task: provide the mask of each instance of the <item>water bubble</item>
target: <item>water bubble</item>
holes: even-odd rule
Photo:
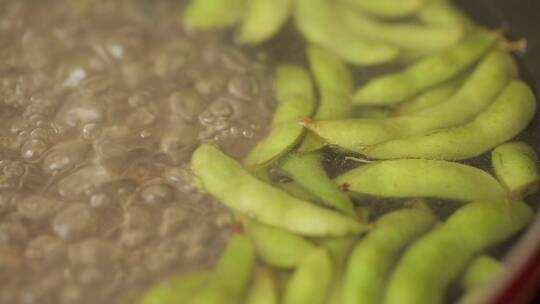
[[[198,115],[200,123],[204,126],[207,126],[213,124],[216,119],[216,117],[209,111],[204,111],[206,112],[202,112],[199,116]]]
[[[98,106],[88,101],[78,102],[73,101],[64,104],[60,109],[57,115],[58,119],[67,125],[72,127],[92,123],[97,123],[103,119],[103,110]]]
[[[145,106],[147,107],[140,107],[138,108],[129,115],[127,119],[127,123],[132,126],[141,127],[147,126],[154,122],[157,116],[157,109],[154,107]]]
[[[242,132],[242,135],[246,138],[252,138],[254,136],[254,132],[252,130],[248,129],[244,129]]]
[[[54,233],[63,240],[72,240],[77,239],[91,235],[95,232],[97,228],[96,217],[91,208],[85,204],[79,203],[73,203],[72,205],[63,210],[55,216],[52,224]]]
[[[173,194],[172,190],[169,186],[161,184],[154,185],[150,185],[144,188],[140,193],[140,195],[144,202],[150,205],[161,203],[169,202],[173,198]]]
[[[47,154],[43,161],[42,167],[46,172],[53,173],[59,171],[64,171],[72,168],[83,160],[90,147],[89,145],[79,140],[75,140],[61,143],[53,147]]]
[[[142,230],[151,229],[153,225],[152,217],[144,208],[135,206],[128,206],[125,210],[123,216],[123,221],[122,225],[124,230],[135,230],[140,229]]]
[[[178,162],[186,159],[190,157],[190,154],[198,143],[198,139],[197,136],[199,132],[198,128],[191,126],[187,126],[180,128],[175,128],[173,129],[161,139],[160,146],[160,150],[169,156],[173,161]]]
[[[63,202],[56,199],[50,198],[45,197],[41,195],[30,195],[20,201],[17,205],[17,209],[19,214],[24,217],[30,220],[35,221],[41,221],[47,219],[53,215],[63,206]]]
[[[58,190],[61,195],[67,197],[75,198],[89,195],[97,188],[101,185],[112,180],[112,177],[108,171],[103,167],[99,165],[90,165],[81,168],[64,178],[58,182]]]
[[[122,59],[124,55],[124,49],[122,45],[118,44],[112,44],[108,46],[109,53],[115,58],[118,59]]]
[[[128,247],[135,247],[143,244],[151,236],[150,231],[152,230],[154,224],[151,216],[146,210],[140,207],[132,206],[128,206],[124,212],[124,217],[122,225],[122,232],[120,240],[120,243]]]
[[[92,238],[69,246],[68,253],[69,259],[72,264],[77,264],[89,266],[92,265],[105,265],[110,264],[116,261],[119,255],[118,249],[114,243],[110,241]]]
[[[99,137],[100,134],[99,133],[100,130],[98,125],[96,124],[90,123],[92,124],[87,124],[83,126],[82,131],[82,137],[88,140],[94,140]]]
[[[223,98],[219,98],[211,104],[210,109],[210,113],[217,117],[222,117],[224,118],[232,116],[234,113],[234,107],[233,107],[231,99],[221,97]]]
[[[50,130],[40,127],[38,128],[36,128],[30,132],[30,137],[34,139],[48,140],[52,137],[52,133]],[[39,123],[40,125],[44,125],[43,121],[40,121]]]
[[[112,204],[112,200],[107,194],[103,193],[95,193],[97,194],[93,194],[90,198],[90,205],[94,208],[101,208],[109,206]]]
[[[43,141],[36,139],[32,139],[27,141],[26,141],[21,148],[21,155],[24,159],[29,160],[34,160],[38,158],[46,151],[48,147],[47,146]]]
[[[166,243],[161,243],[155,248],[153,250],[152,254],[148,255],[145,261],[145,264],[148,269],[153,272],[163,271],[178,259],[179,252],[179,248],[176,244]]]
[[[163,212],[161,224],[159,231],[160,235],[165,236],[170,234],[178,230],[186,221],[188,217],[188,212],[185,208],[173,207],[169,207]]]
[[[147,91],[144,91],[136,93],[128,98],[128,103],[130,107],[135,108],[146,105],[147,104],[151,101],[153,97],[151,93]]]
[[[85,70],[81,68],[75,68],[69,73],[68,77],[64,80],[63,85],[64,86],[69,88],[73,88],[79,86],[80,83],[86,78],[87,74]]]
[[[22,176],[25,172],[25,170],[21,162],[15,161],[11,162],[9,162],[2,168],[2,172],[5,177],[8,178],[18,178]]]
[[[195,87],[198,92],[203,95],[207,95],[214,94],[221,91],[225,88],[226,82],[226,77],[218,73],[213,73],[209,74],[206,74],[203,79],[196,80]]]
[[[171,111],[174,115],[179,116],[189,121],[191,121],[203,112],[207,105],[207,101],[197,93],[192,91],[186,91],[184,92],[176,92],[172,94],[169,98],[169,107]]]
[[[152,132],[149,130],[145,130],[147,129],[143,130],[139,133],[139,136],[143,139],[144,139],[148,138],[152,136]]]
[[[246,76],[237,75],[230,80],[228,84],[228,91],[236,97],[244,100],[248,100],[252,98],[256,95],[257,90],[256,83],[253,79]]]
[[[41,235],[36,237],[29,241],[25,251],[25,257],[40,266],[41,264],[49,265],[53,263],[61,261],[65,256],[66,251],[66,247],[63,241],[55,237],[48,235]]]
[[[222,63],[226,68],[237,72],[244,73],[248,70],[248,66],[249,60],[241,51],[230,48],[228,49],[223,49],[221,53],[220,59]]]

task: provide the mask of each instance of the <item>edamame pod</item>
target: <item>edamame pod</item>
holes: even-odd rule
[[[301,155],[295,153],[291,153],[280,163],[280,168],[286,172],[288,176],[294,180],[300,185],[321,199],[323,203],[353,217],[355,216],[355,211],[352,202],[348,196],[339,190],[337,186],[327,175],[322,165],[322,155],[319,153],[312,153]]]
[[[144,294],[138,304],[174,304],[183,302],[187,299],[200,288],[201,288],[208,278],[210,272],[202,271],[178,275],[177,275],[153,286]]]
[[[392,23],[380,22],[352,9],[347,5],[341,5],[339,7],[345,22],[354,32],[364,38],[389,43],[398,47],[407,54],[408,57],[417,57],[424,56],[457,44],[463,35],[464,31],[462,25],[430,27],[411,22],[394,22]]]
[[[364,119],[316,121],[304,120],[303,124],[318,136],[330,144],[352,151],[361,151],[367,145],[371,145],[399,138],[425,134],[431,131],[459,125],[470,121],[494,102],[497,97],[510,81],[517,77],[517,65],[511,56],[503,52],[495,51],[483,59],[466,82],[450,99],[435,106],[411,114],[385,119]]]
[[[391,45],[387,44],[363,39],[351,31],[348,27],[343,24],[336,7],[334,1],[326,0],[296,0],[295,19],[296,27],[306,40],[313,44],[321,46],[333,52],[349,63],[357,65],[372,65],[386,63],[391,61],[397,58],[399,54],[399,49]]]
[[[250,44],[258,44],[269,39],[277,33],[283,26],[292,12],[294,0],[276,0],[272,1],[264,0],[247,0],[246,10],[239,28],[237,38],[240,42]]]
[[[293,196],[297,198],[305,201],[318,202],[319,200],[320,199],[297,183],[293,181],[292,182],[276,183],[275,186],[283,190]]]
[[[532,220],[534,214],[530,207],[519,201],[481,201],[470,203],[459,209],[445,222],[415,242],[407,249],[397,265],[389,280],[385,294],[385,304],[437,304],[443,302],[444,294],[449,285],[465,268],[470,261],[478,254],[491,247],[501,243],[521,230]]]
[[[378,159],[417,158],[452,160],[461,160],[477,156],[516,136],[529,124],[536,112],[536,102],[535,97],[530,88],[521,81],[513,81],[505,88],[496,101],[469,123],[461,126],[439,130],[423,135],[394,140],[371,146],[366,147],[361,153],[371,158]]]
[[[392,114],[392,116],[400,116],[414,114],[421,111],[432,107],[442,103],[446,101],[452,97],[464,83],[468,77],[460,77],[455,79],[436,87],[430,89],[422,93],[410,100],[406,102],[401,104]]]
[[[496,175],[503,185],[512,193],[522,193],[533,187],[537,186],[540,180],[540,174],[538,166],[538,157],[534,149],[527,144],[522,142],[513,142],[504,144],[494,149],[492,153],[492,163]]]
[[[327,304],[343,304],[342,298],[343,278],[348,257],[352,248],[357,241],[357,237],[339,237],[337,238],[329,238],[321,239],[319,243],[320,245],[328,250],[332,259],[335,274],[331,283]]]
[[[300,118],[311,116],[315,108],[315,99],[312,82],[309,73],[301,67],[293,65],[281,65],[277,67],[276,85],[278,106],[274,114],[269,134],[261,141],[256,146],[249,154],[245,161],[245,165],[253,167],[265,165],[285,154],[289,150],[299,141],[303,133],[303,128],[298,122]]]
[[[346,185],[348,191],[361,194],[391,198],[403,198],[426,197],[448,199],[460,201],[467,201],[498,198],[505,197],[505,191],[495,178],[484,171],[476,168],[458,163],[434,160],[410,159],[394,160],[376,162],[358,167],[336,178],[335,182],[340,185]]]
[[[424,0],[375,0],[377,1],[369,0],[344,0],[344,2],[348,3],[360,10],[371,15],[382,18],[398,18],[405,17],[411,15],[415,13],[421,8],[424,3]]]
[[[429,25],[438,26],[453,26],[451,25],[461,24],[469,27],[473,25],[473,22],[465,15],[453,4],[451,0],[426,0],[425,4],[420,10],[418,14],[419,19],[424,23]]]
[[[497,36],[493,34],[483,34],[467,40],[457,45],[424,58],[415,63],[398,73],[386,75],[373,79],[356,91],[353,99],[353,103],[357,104],[388,105],[401,103],[430,88],[453,78],[474,64],[494,46],[497,40]]]
[[[266,267],[260,267],[256,269],[253,282],[247,295],[244,304],[278,304],[278,291],[277,284],[271,270]]]
[[[282,228],[300,234],[311,236],[338,236],[362,232],[367,229],[367,225],[335,212],[291,196],[285,192],[260,181],[251,175],[238,163],[210,144],[205,144],[197,148],[192,157],[192,167],[194,174],[203,188],[218,199],[228,207],[239,213],[246,215],[263,223]]]
[[[182,17],[184,24],[188,27],[200,30],[207,30],[215,28],[222,28],[230,26],[236,23],[241,17],[244,10],[246,0],[192,0],[183,12]]]
[[[351,116],[352,109],[351,98],[353,86],[352,76],[346,65],[335,55],[321,48],[312,46],[307,48],[307,55],[311,71],[312,71],[319,93],[320,99],[318,107],[314,117],[316,119],[343,119]],[[325,145],[311,134],[307,134],[297,151],[302,153],[312,152],[321,148]]]
[[[204,287],[197,292],[191,299],[185,302],[191,304],[234,304],[239,303],[250,280],[255,262],[255,251],[251,242],[245,235],[235,234],[230,240],[225,251],[222,255]]]
[[[348,117],[351,111],[351,105],[349,96],[352,90],[352,77],[346,66],[334,55],[322,49],[310,46],[307,50],[308,59],[318,87],[321,98],[315,117],[328,119]],[[285,157],[279,166],[297,183],[316,196],[324,203],[351,216],[355,216],[353,205],[349,197],[338,189],[334,183],[327,175],[322,165],[322,154],[315,152],[307,154],[300,154],[292,153]],[[312,135],[308,134],[298,149],[303,152],[310,151],[323,146]]]
[[[296,266],[314,249],[314,245],[310,242],[302,237],[282,229],[266,225],[252,220],[248,220],[245,227],[248,234],[255,245],[258,254],[264,262],[272,266],[282,268],[291,268]]]
[[[283,300],[283,304],[324,304],[328,293],[333,274],[333,269],[330,257],[326,250],[322,248],[315,249],[300,263],[287,284]]]
[[[500,262],[495,259],[485,255],[483,255],[474,259],[467,267],[464,274],[460,277],[459,284],[464,290],[470,291],[479,288],[492,281],[504,271],[504,267]]]
[[[347,117],[351,115],[352,106],[350,97],[353,89],[353,82],[351,73],[347,66],[335,55],[319,47],[311,46],[307,48],[307,56],[309,61],[309,65],[314,77],[321,99],[314,118],[319,119],[335,119]],[[330,94],[335,94],[336,98],[331,98]]]
[[[392,110],[388,108],[378,107],[360,107],[356,109],[355,108],[355,113],[354,118],[359,119],[359,118],[366,119],[377,119],[390,118],[392,115]]]
[[[354,249],[349,260],[344,280],[343,291],[343,304],[372,303],[382,303],[384,284],[393,266],[402,250],[410,243],[426,232],[437,222],[437,218],[429,211],[424,209],[404,209],[383,215],[376,223],[376,227],[359,242]]]

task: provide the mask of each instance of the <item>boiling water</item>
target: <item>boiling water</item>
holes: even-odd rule
[[[177,17],[183,1],[82,1],[0,0],[0,303],[118,303],[133,299],[146,286],[172,273],[208,267],[215,261],[228,237],[230,221],[224,208],[207,197],[196,192],[190,180],[189,164],[191,152],[202,142],[216,143],[233,156],[242,156],[260,135],[272,116],[273,94],[271,73],[263,53],[246,54],[220,34],[195,34],[182,31]]]

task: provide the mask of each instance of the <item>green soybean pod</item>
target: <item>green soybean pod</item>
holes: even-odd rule
[[[319,202],[320,199],[309,191],[303,187],[299,184],[293,181],[290,182],[278,183],[275,184],[275,186],[283,190],[293,196],[304,201]]]
[[[254,279],[245,299],[244,304],[278,304],[279,297],[278,292],[277,284],[273,274],[269,267],[258,267],[255,272]]]
[[[467,268],[459,280],[459,284],[461,288],[467,291],[471,291],[481,287],[496,279],[500,275],[504,272],[504,266],[499,261],[495,259],[485,255],[481,255],[473,260],[467,267]]]
[[[384,303],[389,304],[437,304],[443,302],[445,292],[451,282],[457,278],[475,256],[492,247],[503,242],[524,228],[533,218],[534,214],[531,208],[522,202],[516,201],[500,200],[502,201],[481,201],[470,203],[459,209],[444,223],[419,239],[409,247],[399,261],[387,284]]]
[[[389,43],[398,47],[409,57],[415,58],[427,55],[454,45],[460,41],[464,33],[464,29],[462,25],[430,27],[411,22],[395,22],[389,23],[385,22],[381,22],[357,11],[346,5],[341,5],[340,10],[345,23],[357,34],[365,38]]]
[[[523,142],[513,142],[504,144],[496,148],[492,152],[492,164],[496,175],[501,182],[510,192],[521,194],[537,186],[540,180],[540,174],[538,166],[538,156],[532,147]]]
[[[385,119],[368,119],[328,120],[316,121],[304,120],[303,124],[311,131],[328,143],[352,151],[361,151],[366,146],[384,142],[393,139],[425,134],[431,131],[463,124],[473,119],[493,102],[510,81],[516,78],[518,73],[517,65],[512,57],[506,53],[498,51],[493,51],[480,62],[462,87],[449,99],[435,106],[411,114]]]
[[[291,153],[282,160],[279,166],[297,183],[316,196],[324,203],[351,216],[355,215],[353,205],[349,197],[338,189],[334,183],[327,175],[322,164],[322,154],[317,152],[305,153],[324,146],[312,136],[308,134],[298,149],[306,154]],[[342,118],[350,115],[351,105],[349,96],[352,91],[352,77],[350,72],[341,60],[336,56],[320,48],[311,46],[307,48],[307,55],[321,98],[318,108],[314,116],[321,119]]]
[[[328,304],[342,304],[343,275],[345,271],[346,264],[351,250],[358,239],[357,237],[339,237],[335,238],[325,238],[318,240],[318,244],[322,247],[327,249],[330,254],[333,263],[334,275],[329,289]]]
[[[401,116],[414,114],[426,109],[436,106],[446,101],[458,92],[459,88],[463,85],[468,77],[463,77],[463,76],[447,82],[436,87],[432,88],[401,104],[393,111],[392,116]]]
[[[327,296],[332,278],[333,274],[333,270],[331,258],[326,250],[322,248],[317,248],[312,251],[298,266],[289,280],[283,298],[283,304],[324,304]]]
[[[434,26],[446,26],[460,24],[470,27],[473,23],[468,16],[464,15],[459,8],[456,7],[452,2],[452,0],[426,0],[425,5],[419,10],[418,17],[423,23]]]
[[[235,234],[230,240],[225,250],[211,274],[206,284],[191,298],[186,302],[192,304],[234,304],[239,303],[243,296],[252,274],[255,263],[255,250],[250,240],[245,235]]]
[[[200,271],[184,274],[176,275],[168,279],[153,286],[143,294],[142,298],[137,302],[140,304],[173,304],[180,303],[186,300],[200,288],[202,287],[209,277],[209,272],[205,271]]]
[[[499,198],[506,196],[506,192],[496,179],[486,172],[474,167],[453,162],[419,159],[405,159],[401,160],[388,160],[365,165],[349,171],[337,177],[334,181],[352,193],[389,198],[410,198],[423,197],[449,199],[465,202],[476,200]]]
[[[433,131],[428,134],[393,140],[379,144],[365,147],[361,153],[371,158],[378,159],[417,158],[452,160],[460,160],[478,156],[511,139],[525,129],[536,113],[536,102],[535,97],[530,88],[525,83],[516,80],[507,85],[496,101],[469,123],[461,126]]]
[[[494,47],[497,41],[497,36],[493,34],[482,34],[466,40],[448,49],[436,53],[426,57],[414,63],[401,72],[378,77],[370,81],[356,91],[353,98],[353,103],[357,104],[386,105],[398,104],[407,100],[424,91],[429,88],[445,82],[455,77],[470,67],[486,54],[490,49]]]
[[[423,5],[425,1],[423,0],[379,0],[375,1],[371,0],[344,0],[345,3],[347,3],[361,11],[379,18],[400,18],[409,16],[414,14],[420,10]]]
[[[263,224],[252,220],[246,222],[245,227],[248,235],[252,240],[255,245],[258,254],[264,262],[274,267],[283,268],[292,268],[297,266],[315,247],[312,243],[302,237],[282,229]]]
[[[237,38],[241,43],[252,44],[258,44],[272,38],[283,26],[292,12],[294,0],[276,0],[272,1],[262,0],[247,0],[246,10],[237,33]]]
[[[352,253],[348,263],[343,286],[343,304],[368,303],[381,303],[383,298],[384,284],[401,252],[406,246],[425,233],[437,222],[437,218],[429,211],[425,209],[404,209],[389,213],[377,220],[375,224],[376,228],[369,233],[357,244]]]
[[[252,167],[263,166],[280,157],[297,144],[303,133],[303,128],[298,122],[300,118],[311,116],[315,108],[315,99],[313,85],[309,74],[306,70],[299,66],[291,65],[281,65],[277,67],[276,85],[278,106],[274,114],[270,130],[266,137],[256,145],[245,160],[246,165]]]
[[[393,110],[388,108],[378,107],[366,106],[368,107],[358,107],[354,112],[354,118],[357,119],[359,118],[364,119],[379,119],[390,118],[393,114]]]
[[[244,9],[246,0],[191,0],[189,4],[185,9],[182,14],[183,23],[188,27],[200,30],[207,30],[217,28],[222,28],[234,25],[242,16]]]
[[[365,66],[387,63],[396,59],[399,54],[399,49],[389,44],[364,39],[353,32],[344,24],[339,15],[336,4],[331,0],[296,0],[295,16],[295,23],[298,30],[304,37],[310,43],[321,46],[333,52],[350,64]]]
[[[352,109],[351,98],[353,87],[353,82],[351,72],[343,62],[334,54],[318,47],[312,46],[307,48],[307,54],[309,65],[314,77],[319,93],[320,99],[314,119],[343,119],[351,116]],[[325,145],[311,134],[307,134],[297,151],[301,153],[312,152],[321,148]]]
[[[288,176],[295,180],[298,184],[307,189],[316,196],[325,204],[346,214],[353,217],[355,216],[355,212],[353,204],[349,197],[344,193],[338,189],[337,185],[328,177],[322,165],[322,155],[318,153],[301,154],[291,153],[279,164],[280,168],[286,172]]]
[[[271,186],[255,178],[238,163],[210,144],[205,144],[197,148],[192,157],[192,169],[202,188],[214,196],[224,204],[236,212],[266,224],[282,228],[298,234],[313,236],[338,236],[363,232],[368,228],[365,223],[361,223],[341,214],[315,205],[309,202],[298,199],[277,188]]]
[[[314,116],[317,119],[334,119],[347,117],[351,115],[352,106],[350,97],[353,89],[353,82],[351,73],[347,66],[341,61],[339,57],[334,54],[319,47],[311,46],[307,48],[307,54],[309,65],[314,77],[321,99],[320,103]],[[335,97],[329,94],[335,94]]]

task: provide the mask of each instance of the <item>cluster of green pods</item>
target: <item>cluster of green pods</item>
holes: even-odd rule
[[[236,26],[236,40],[240,43],[251,45],[261,44],[271,39],[278,34],[291,16],[297,29],[307,41],[330,50],[347,62],[356,65],[365,66],[393,62],[414,60],[424,55],[433,53],[458,43],[464,35],[466,28],[466,18],[458,18],[461,14],[450,5],[440,10],[441,4],[430,4],[423,0],[305,0],[192,0],[182,14],[183,23],[188,27],[197,30],[206,30],[228,28]],[[442,15],[441,11],[454,11],[443,18],[446,22],[430,22]],[[411,16],[418,16],[428,22],[419,22],[412,20]]]
[[[501,47],[504,38],[477,25],[448,0],[233,0],[191,0],[181,17],[185,25],[198,31],[237,26],[236,41],[247,44],[260,44],[274,37],[291,17],[295,28],[307,42],[306,57],[309,68],[290,64],[277,65],[275,81],[277,107],[267,134],[240,163],[212,144],[203,144],[194,151],[191,165],[196,186],[229,208],[240,228],[234,232],[225,251],[212,269],[178,275],[156,285],[143,295],[140,304],[328,304],[378,303],[391,304],[435,304],[445,302],[449,288],[459,288],[463,293],[459,303],[480,303],[479,292],[505,272],[504,264],[487,254],[489,250],[513,238],[533,220],[534,211],[522,199],[535,191],[540,181],[538,158],[533,148],[523,142],[508,142],[523,131],[536,114],[536,99],[530,87],[518,78],[519,73],[515,58]],[[402,64],[394,71],[361,82],[356,91],[354,73],[347,65],[363,66],[390,63]],[[468,160],[491,152],[492,173],[474,166]],[[453,211],[443,215],[433,206],[446,205]],[[379,204],[388,211],[380,213]]]

